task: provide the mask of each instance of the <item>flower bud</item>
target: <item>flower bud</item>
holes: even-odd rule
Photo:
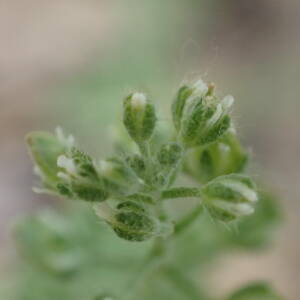
[[[133,154],[135,155],[129,156],[127,157],[126,161],[127,163],[137,176],[138,177],[142,179],[144,179],[145,178],[146,168],[145,162],[143,158],[139,155],[137,154]]]
[[[78,199],[90,202],[100,202],[106,200],[108,197],[108,193],[104,186],[103,180],[99,177],[96,169],[92,160],[90,156],[86,154],[73,147],[68,155],[60,155],[57,160],[57,164],[60,169],[57,175],[60,179],[60,181],[56,187],[60,195],[64,196],[69,198]]]
[[[173,102],[172,107],[173,122],[177,131],[180,131],[182,123],[182,119],[184,114],[184,110],[186,109],[187,100],[191,98],[199,98],[201,99],[208,91],[208,87],[200,78],[194,85],[190,86],[185,85],[180,88]]]
[[[254,212],[254,204],[257,202],[258,198],[255,185],[251,179],[248,176],[235,174],[218,177],[203,187],[201,191],[203,198],[204,204],[212,216],[212,217],[222,221],[227,222],[234,220],[239,217],[249,215]]]
[[[120,204],[117,208],[118,210],[115,215],[113,223],[110,224],[118,236],[124,239],[131,241],[144,241],[153,237],[156,233],[157,221],[146,213],[144,208],[140,205],[131,201],[127,201]]]
[[[128,132],[131,137],[137,144],[150,139],[154,130],[156,122],[156,118],[155,109],[152,103],[149,102],[149,101],[143,93],[133,93],[126,98],[124,102],[124,112],[123,121],[126,128]]]
[[[180,139],[187,147],[193,147],[208,144],[214,142],[225,133],[230,126],[231,121],[228,112],[234,101],[233,96],[226,96],[220,103],[216,97],[212,95],[214,89],[210,89],[201,79],[192,86],[185,86],[180,89],[172,107],[174,124]]]
[[[108,197],[108,193],[106,189],[104,189],[100,184],[99,186],[87,183],[75,182],[71,184],[71,190],[77,198],[85,201],[92,202],[100,202],[105,201]]]
[[[159,162],[162,166],[170,167],[174,166],[180,161],[182,154],[182,150],[181,146],[177,143],[169,143],[162,145],[162,146],[160,150],[157,155],[157,158]]]
[[[40,176],[43,184],[44,188],[51,190],[56,190],[56,185],[60,180],[57,175],[59,171],[59,167],[57,165],[57,160],[59,156],[64,154],[67,149],[65,145],[55,136],[49,133],[45,132],[33,132],[27,135],[26,139],[29,149],[32,158],[35,164],[35,173]]]

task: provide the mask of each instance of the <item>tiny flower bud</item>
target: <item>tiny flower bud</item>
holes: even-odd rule
[[[156,234],[157,221],[146,213],[143,207],[131,201],[126,202],[122,203],[117,207],[118,210],[114,217],[114,221],[110,224],[118,236],[124,239],[131,241],[144,241],[149,239]]]
[[[126,98],[124,102],[124,124],[128,132],[131,137],[137,144],[150,139],[154,130],[156,122],[156,118],[155,109],[152,103],[150,103],[144,94],[140,93],[133,93]]]
[[[27,135],[26,139],[29,149],[32,158],[36,164],[34,169],[36,175],[40,176],[44,187],[50,190],[55,190],[55,187],[59,179],[57,176],[59,169],[57,165],[57,161],[58,157],[64,154],[66,150],[65,146],[53,135],[49,133],[43,132],[34,132]]]
[[[233,98],[230,96],[225,97],[221,102],[218,102],[216,97],[212,95],[214,88],[210,88],[201,80],[190,86],[185,86],[180,89],[174,102],[172,107],[174,124],[181,141],[188,147],[193,147],[208,144],[214,142],[228,130],[230,126],[230,119],[227,112],[233,103]]]
[[[251,179],[244,175],[233,174],[231,175],[221,176],[210,182],[202,188],[202,193],[204,204],[213,217],[222,221],[231,221],[239,217],[248,215],[254,213],[254,205],[258,199],[255,186]]]
[[[127,163],[137,176],[143,179],[145,177],[146,167],[145,163],[143,159],[140,155],[134,154],[134,155],[127,157],[126,161]]]
[[[79,199],[90,202],[100,202],[105,201],[108,197],[108,192],[100,184],[98,185],[93,185],[88,183],[80,182],[76,182],[76,181],[72,183],[71,188],[72,191],[76,196]]]
[[[182,154],[182,149],[180,145],[176,143],[168,143],[163,145],[158,153],[157,158],[159,162],[162,166],[173,166],[177,164],[181,158]]]

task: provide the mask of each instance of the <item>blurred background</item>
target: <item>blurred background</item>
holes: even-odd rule
[[[299,26],[300,1],[294,0],[285,1],[275,0],[184,0],[131,0],[127,1],[89,0],[68,0],[36,1],[0,0],[0,163],[0,280],[4,280],[8,266],[7,261],[14,257],[14,247],[10,237],[10,228],[16,216],[22,215],[42,206],[52,206],[56,199],[33,194],[31,188],[34,182],[31,163],[24,144],[24,137],[27,132],[38,129],[52,131],[58,124],[76,136],[89,152],[98,156],[107,154],[110,150],[110,126],[119,119],[122,99],[130,90],[141,89],[149,93],[162,110],[166,111],[176,89],[182,80],[199,77],[216,83],[218,94],[232,93],[236,99],[234,114],[238,124],[239,133],[245,145],[250,145],[257,168],[269,186],[273,186],[280,196],[284,214],[284,221],[272,246],[267,252],[251,254],[226,256],[220,263],[217,274],[213,274],[211,280],[227,291],[249,280],[264,279],[270,280],[289,299],[298,299],[300,275],[300,237],[298,229],[300,225],[299,181],[300,177],[300,143],[299,108],[300,49]]]

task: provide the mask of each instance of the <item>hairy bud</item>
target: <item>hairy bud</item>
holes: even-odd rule
[[[126,128],[129,134],[134,141],[139,144],[140,143],[150,139],[154,130],[156,122],[156,118],[155,109],[152,103],[151,104],[144,94],[140,93],[133,93],[126,98],[124,102],[124,110],[123,121]]]
[[[176,143],[168,143],[163,145],[158,153],[157,158],[160,164],[163,166],[171,167],[177,164],[180,160],[182,156],[182,149],[180,145]]]
[[[180,89],[173,103],[172,110],[174,124],[180,139],[187,147],[193,147],[208,144],[214,142],[225,133],[230,126],[231,121],[228,112],[234,101],[233,96],[226,96],[221,102],[212,94],[213,90],[208,87],[203,81],[200,80],[191,86],[185,86]]]
[[[114,230],[118,236],[124,239],[131,241],[144,241],[149,239],[156,234],[157,221],[146,213],[144,208],[140,205],[131,201],[127,201],[122,203],[117,207],[117,211],[114,217],[114,221],[111,225]]]
[[[73,146],[74,142],[73,136],[65,137],[61,129],[58,127],[56,136],[42,132],[35,132],[28,135],[27,140],[33,158],[36,164],[35,171],[42,179],[43,189],[35,189],[38,191],[51,193],[53,192],[65,197],[73,199],[78,199],[86,201],[103,201],[107,199],[108,194],[104,188],[102,180],[98,175],[91,158],[86,154],[78,150]]]
[[[133,170],[137,177],[144,179],[145,178],[146,168],[145,162],[143,158],[139,155],[137,154],[133,154],[135,155],[129,156],[127,157],[126,161],[130,168]]]
[[[55,191],[57,184],[60,180],[57,174],[59,172],[59,168],[57,165],[57,161],[58,157],[64,154],[68,150],[66,145],[61,141],[62,137],[61,130],[60,132],[60,140],[58,137],[46,132],[33,132],[27,135],[26,140],[33,160],[35,164],[35,172],[41,179],[43,184],[43,188],[50,191]]]
[[[244,175],[233,174],[229,175],[221,176],[210,182],[205,186],[203,187],[201,191],[204,203],[211,215],[216,219],[226,222],[234,220],[239,217],[249,215],[254,212],[254,204],[257,202],[258,198],[255,185],[249,177]]]

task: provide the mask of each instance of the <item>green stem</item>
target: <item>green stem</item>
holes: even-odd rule
[[[203,205],[201,204],[197,205],[192,211],[181,219],[175,226],[174,234],[177,235],[181,233],[185,230],[203,213],[204,209]]]
[[[193,197],[200,198],[201,196],[201,190],[198,188],[180,187],[176,187],[178,188],[173,188],[166,190],[164,190],[161,194],[161,199],[164,200],[180,198]]]
[[[127,288],[125,293],[125,296],[121,296],[122,300],[129,300],[133,298],[137,292],[145,282],[147,277],[160,265],[164,252],[164,244],[161,238],[157,238],[154,242],[153,246],[149,254],[146,258],[144,262],[136,273],[137,275],[132,281]]]

